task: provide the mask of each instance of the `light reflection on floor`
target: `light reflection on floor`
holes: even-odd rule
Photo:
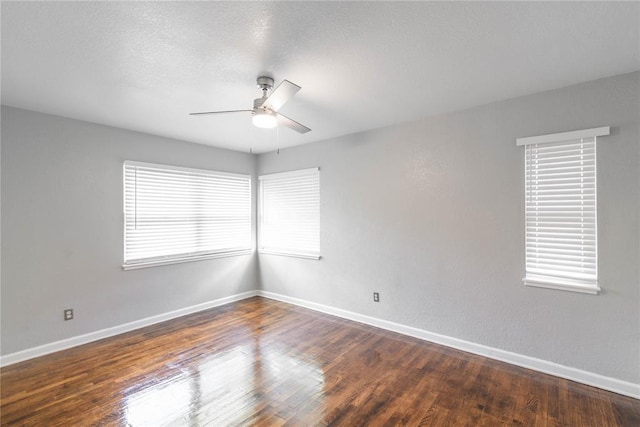
[[[301,417],[308,421],[311,416],[320,421],[325,408],[321,398],[324,386],[324,371],[303,355],[293,356],[290,349],[280,349],[274,344],[261,344],[258,339],[253,345],[242,345],[208,357],[195,369],[186,369],[168,381],[140,391],[128,397],[126,403],[126,417],[128,424],[135,427],[154,426],[227,426],[248,424],[256,414],[268,412],[269,403],[274,400],[285,401],[288,407],[295,410],[299,408]]]
[[[169,383],[165,388],[153,388],[149,390],[144,390],[132,396],[127,399],[127,422],[132,426],[140,427],[143,426],[152,426],[171,425],[175,420],[176,416],[180,417],[185,408],[189,407],[191,399],[191,391],[189,383],[184,381]]]

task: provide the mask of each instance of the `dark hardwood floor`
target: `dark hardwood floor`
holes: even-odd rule
[[[271,300],[256,297],[3,368],[0,372],[2,426],[234,426],[238,425],[287,426],[339,425],[344,426],[395,426],[399,425],[466,426],[526,425],[531,426],[640,426],[640,401],[562,379]]]

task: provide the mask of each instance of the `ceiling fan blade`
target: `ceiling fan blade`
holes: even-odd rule
[[[279,125],[285,126],[299,133],[303,134],[311,131],[311,129],[285,116],[279,113],[276,113]]]
[[[254,110],[231,110],[227,111],[219,111],[207,112],[203,112],[189,113],[189,115],[199,115],[218,114],[232,113],[245,112],[251,112]]]
[[[301,87],[287,80],[283,80],[272,92],[265,101],[262,106],[270,109],[277,112],[287,101],[301,89]]]

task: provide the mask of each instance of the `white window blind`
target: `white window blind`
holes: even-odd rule
[[[127,161],[124,164],[124,269],[143,266],[177,262],[220,256],[251,253],[251,176]]]
[[[259,195],[260,211],[259,234],[259,252],[266,253],[288,255],[319,259],[320,255],[319,240],[320,217],[319,212],[319,168],[314,168],[296,171],[259,176],[260,191]]]
[[[527,285],[538,286],[592,293],[598,293],[597,248],[597,231],[596,136],[606,134],[598,129],[519,139],[517,144],[525,146],[525,260],[526,268],[524,281]]]

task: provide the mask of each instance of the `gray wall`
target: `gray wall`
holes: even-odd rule
[[[259,174],[321,166],[321,261],[266,255],[259,255],[259,277],[263,289],[566,365],[636,383],[640,382],[639,205],[640,190],[639,73],[632,73],[435,117],[411,123],[343,137],[258,156]],[[523,203],[523,148],[515,146],[515,138],[610,125],[614,135],[600,139],[598,147],[599,272],[602,293],[597,296],[526,287],[522,284],[524,258]],[[380,292],[381,303],[372,303],[372,291]]]
[[[128,271],[123,271],[122,184],[122,161],[135,160],[249,174],[255,175],[256,157],[248,154],[219,149],[6,107],[2,107],[2,201],[2,288],[1,293],[2,355],[220,298],[256,289],[256,261],[253,255],[224,258]],[[66,322],[62,321],[63,308],[74,308],[75,320]]]

